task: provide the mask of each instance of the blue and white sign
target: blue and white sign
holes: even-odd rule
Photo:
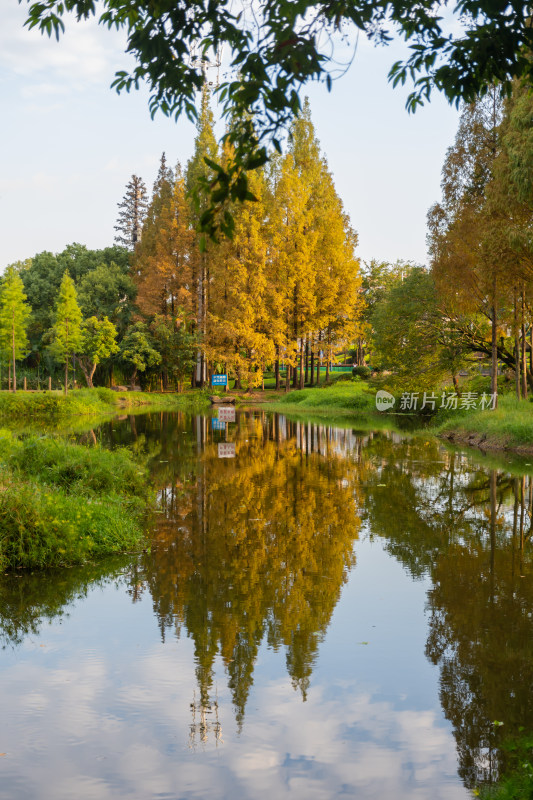
[[[228,382],[228,378],[227,374],[213,374],[211,380],[213,386],[226,386]]]
[[[226,428],[226,422],[223,420],[213,417],[212,420],[212,429],[215,430],[225,430]]]

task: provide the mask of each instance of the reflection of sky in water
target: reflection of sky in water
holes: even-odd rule
[[[19,649],[0,651],[0,753],[0,800],[87,800],[167,798],[323,798],[338,797],[451,800],[470,797],[458,778],[454,739],[441,711],[438,696],[438,671],[423,656],[427,631],[424,616],[426,582],[410,580],[401,566],[382,551],[380,543],[356,542],[357,565],[343,589],[313,671],[306,703],[292,685],[286,669],[284,649],[260,648],[242,729],[239,734],[221,661],[217,659],[212,702],[217,691],[220,741],[214,736],[216,709],[211,709],[206,743],[202,741],[197,713],[195,744],[191,746],[192,703],[197,700],[193,643],[183,629],[180,640],[168,635],[162,644],[149,593],[134,605],[122,586],[96,589],[69,609],[70,617],[42,626],[40,635],[28,637]]]

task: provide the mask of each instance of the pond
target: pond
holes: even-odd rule
[[[533,728],[533,578],[531,538],[533,487],[530,465],[453,450],[434,439],[414,438],[390,432],[367,432],[256,411],[223,411],[218,418],[161,413],[117,419],[86,435],[110,446],[129,445],[150,468],[159,498],[150,551],[71,569],[0,576],[0,800],[70,800],[218,798],[325,798],[459,800],[483,783],[497,780],[509,758],[505,744]]]

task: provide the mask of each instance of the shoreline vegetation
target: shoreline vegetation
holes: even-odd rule
[[[364,420],[367,427],[371,422],[380,428],[388,426],[436,436],[454,445],[495,452],[512,452],[518,455],[533,455],[533,404],[527,400],[519,400],[512,395],[503,393],[499,395],[497,408],[493,410],[473,410],[437,411],[433,416],[389,411],[377,411],[375,404],[375,393],[382,385],[355,381],[338,381],[332,384],[289,393],[277,393],[271,399],[267,395],[258,402],[268,405],[273,411],[302,414],[312,414],[328,417],[332,416]],[[401,390],[393,392],[397,399],[402,395]]]
[[[144,522],[153,500],[147,469],[136,462],[126,449],[107,450],[99,446],[88,447],[58,438],[32,435],[20,437],[5,429],[0,429],[0,571],[75,565],[107,555],[140,550],[145,543]]]
[[[529,400],[519,400],[509,393],[500,393],[496,410],[458,409],[454,411],[437,411],[432,415],[399,412],[394,408],[385,412],[376,410],[375,400],[376,390],[384,388],[381,381],[368,381],[343,377],[322,385],[289,392],[267,389],[263,392],[230,391],[240,406],[266,405],[270,410],[293,414],[329,418],[355,419],[366,428],[370,426],[398,428],[437,436],[453,445],[470,447],[488,451],[511,451],[519,455],[533,455],[533,406]],[[125,412],[132,413],[160,410],[179,410],[196,412],[210,409],[209,397],[215,393],[224,398],[224,393],[214,389],[191,389],[181,393],[121,392],[103,388],[73,390],[66,396],[61,392],[0,392],[0,424],[10,424],[16,421],[68,423],[77,420],[107,417]],[[403,392],[391,389],[397,400]],[[463,389],[466,393],[470,388],[466,383]]]
[[[105,388],[71,390],[67,396],[62,391],[24,392],[0,392],[0,421],[23,418],[50,419],[65,419],[81,417],[103,416],[137,409],[148,410],[195,410],[209,405],[208,394],[204,391],[177,393],[138,392],[134,391],[123,392]]]
[[[203,412],[209,410],[209,390],[190,390],[180,394],[117,392],[107,389],[79,389],[66,396],[61,393],[0,393],[0,471],[0,570],[29,569],[85,563],[107,555],[136,551],[146,546],[146,520],[155,503],[147,470],[125,449],[109,451],[96,444],[89,447],[58,436],[42,434],[51,421],[64,433],[73,421],[101,421],[125,412],[175,411]],[[387,428],[438,437],[455,446],[477,448],[483,452],[512,452],[519,455],[533,455],[533,407],[530,402],[502,393],[497,410],[472,410],[438,411],[432,416],[377,411],[374,396],[383,383],[349,378],[298,391],[232,392],[241,408],[257,406],[301,417],[352,423],[363,430]],[[18,422],[28,422],[30,433],[15,431]]]

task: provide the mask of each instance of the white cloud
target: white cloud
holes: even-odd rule
[[[2,23],[0,30],[0,66],[14,77],[34,80],[35,84],[25,85],[23,90],[26,97],[65,93],[68,88],[79,88],[86,85],[98,85],[105,81],[110,82],[117,66],[125,63],[124,48],[124,34],[100,28],[95,19],[76,23],[73,17],[66,18],[66,33],[57,40],[41,34],[37,29],[30,30],[24,26],[27,6],[3,0]]]
[[[193,751],[188,745],[194,682],[191,642],[184,640],[148,650],[128,664],[120,660],[120,669],[102,653],[92,652],[90,658],[76,664],[68,658],[62,668],[29,663],[3,672],[2,718],[0,722],[0,743],[8,755],[3,765],[20,781],[27,795],[46,800],[70,800],[74,795],[81,800],[145,800],[149,797],[226,798],[235,797],[324,800],[337,796],[353,796],[359,799],[390,798],[405,800],[465,800],[470,796],[456,777],[455,741],[436,709],[400,709],[353,683],[336,693],[330,685],[314,685],[305,704],[286,677],[262,683],[257,677],[242,733],[236,733],[230,695],[221,674],[218,680],[219,717],[224,741],[217,746],[213,734]],[[21,709],[20,702],[25,686],[33,687]]]

